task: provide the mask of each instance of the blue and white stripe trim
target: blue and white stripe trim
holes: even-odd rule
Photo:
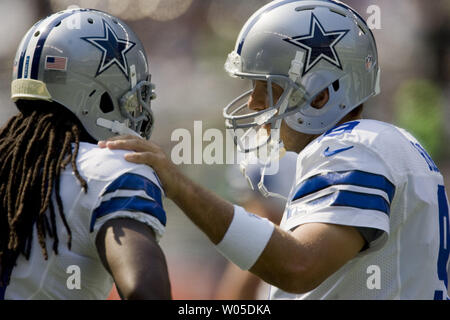
[[[337,206],[350,207],[367,210],[374,210],[383,212],[388,216],[390,212],[390,205],[382,196],[371,194],[356,192],[352,191],[340,190],[326,196],[315,199],[307,203],[309,206],[321,204],[327,201],[329,206]]]
[[[78,12],[83,9],[73,9],[75,10],[65,11],[60,14],[55,15],[39,21],[32,27],[26,36],[22,44],[21,51],[18,63],[17,79],[25,78],[38,80],[40,64],[40,60],[45,43],[49,35],[55,27],[58,27],[64,19]]]
[[[166,226],[166,214],[162,205],[162,196],[161,189],[151,180],[141,175],[132,173],[125,173],[109,184],[101,195],[101,202],[93,211],[90,226],[90,232],[93,232],[96,221],[101,218],[112,214],[120,212],[141,213],[157,219],[162,226]]]
[[[21,46],[21,50],[19,58],[18,65],[17,78],[19,79],[23,77],[23,73],[25,57],[26,52],[31,38],[36,31],[43,20],[40,20],[33,26],[25,37]]]
[[[389,216],[390,208],[395,192],[395,185],[382,175],[356,170],[347,171],[329,172],[313,176],[302,182],[296,189],[291,202],[298,201],[308,207],[325,206],[341,206],[357,208],[367,210],[372,210],[381,211]]]
[[[118,190],[133,190],[137,191],[142,190],[144,191],[151,197],[160,204],[162,200],[161,190],[154,182],[142,175],[133,173],[125,173],[110,183],[102,194],[102,196],[112,193]]]

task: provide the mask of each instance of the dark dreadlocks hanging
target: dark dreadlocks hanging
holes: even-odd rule
[[[17,258],[21,253],[28,259],[30,255],[33,230],[35,225],[40,246],[47,261],[48,253],[45,240],[47,234],[53,238],[53,251],[58,254],[58,238],[56,230],[56,211],[52,199],[53,190],[55,194],[57,210],[68,234],[68,247],[71,248],[71,231],[65,217],[60,192],[60,172],[71,162],[73,172],[86,193],[88,184],[79,174],[76,164],[76,159],[79,147],[80,138],[85,132],[77,120],[60,106],[44,101],[18,101],[19,113],[10,119],[6,125],[0,129],[0,260],[1,280],[5,286],[9,280],[7,275],[14,266]]]

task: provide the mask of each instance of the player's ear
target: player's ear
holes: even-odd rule
[[[325,88],[325,89],[316,95],[311,104],[312,107],[319,109],[321,108],[328,102],[329,98],[329,93],[328,88]]]

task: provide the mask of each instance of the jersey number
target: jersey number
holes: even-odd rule
[[[438,276],[439,280],[443,281],[447,290],[448,288],[448,282],[447,265],[449,257],[450,249],[449,224],[449,211],[448,204],[446,196],[445,187],[442,185],[438,185],[438,193],[439,215],[439,240],[440,238],[439,252],[437,266]],[[444,299],[444,291],[439,290],[435,290],[434,300],[440,300]],[[445,294],[447,297],[447,292]]]

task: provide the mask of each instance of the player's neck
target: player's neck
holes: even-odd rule
[[[354,115],[351,111],[350,113],[346,115],[342,120],[337,123],[337,126],[342,124],[348,122],[356,120],[358,120],[362,119],[362,114],[363,113],[359,112],[355,114]]]

